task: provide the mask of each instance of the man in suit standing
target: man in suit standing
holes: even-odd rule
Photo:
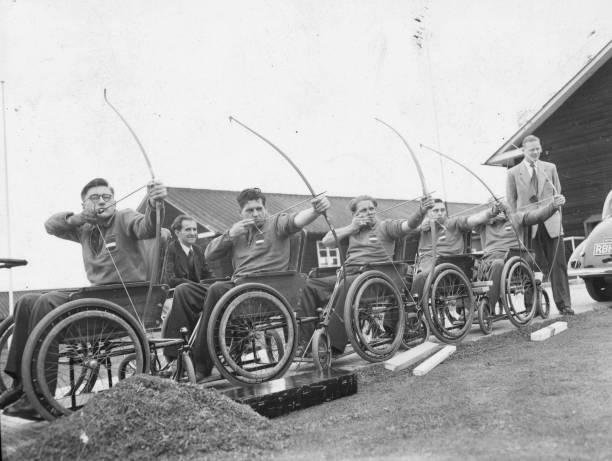
[[[539,138],[533,135],[524,137],[522,144],[524,159],[521,163],[508,170],[506,189],[506,199],[512,211],[526,211],[552,202],[554,195],[561,194],[561,187],[555,164],[539,160],[542,150]],[[536,256],[536,260],[541,269],[549,271],[554,301],[560,313],[566,315],[573,315],[567,275],[567,265],[563,240],[563,233],[560,210],[556,212],[542,224],[532,226],[532,241]]]
[[[197,224],[193,218],[182,213],[174,219],[171,227],[172,233],[176,238],[168,247],[166,266],[165,271],[166,279],[171,288],[175,288],[172,306],[166,320],[166,333],[170,336],[177,335],[180,327],[187,327],[191,333],[194,329],[203,307],[207,292],[207,287],[200,283],[200,280],[211,277],[212,275],[206,263],[203,248],[196,244],[197,236]],[[176,359],[178,352],[176,348],[164,348],[164,354],[169,360]]]

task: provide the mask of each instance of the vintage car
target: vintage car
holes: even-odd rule
[[[610,191],[604,203],[601,222],[596,226],[588,236],[573,252],[568,262],[568,276],[581,277],[584,281],[589,295],[596,301],[612,301],[612,191]]]

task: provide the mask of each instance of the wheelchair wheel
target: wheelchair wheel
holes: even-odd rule
[[[325,328],[318,328],[314,333],[312,340],[312,355],[315,366],[320,373],[327,372],[331,367],[332,357],[331,342],[328,334]]]
[[[448,263],[444,263],[436,266],[434,270],[429,276],[425,286],[423,300],[423,305],[427,320],[434,335],[443,342],[451,344],[458,343],[467,335],[472,325],[474,312],[474,297],[470,282],[463,272],[455,265]]]
[[[406,313],[405,326],[401,346],[405,349],[409,349],[426,341],[430,333],[429,325],[425,320],[421,312],[416,312]]]
[[[14,321],[13,316],[9,316],[0,323],[0,393],[12,387],[13,383],[13,378],[4,371],[7,363],[9,346],[11,342],[14,326]]]
[[[135,318],[114,303],[98,299],[80,299],[62,305],[44,317],[33,330],[25,347],[22,364],[22,376],[25,393],[32,404],[44,418],[50,420],[80,409],[96,393],[113,387],[120,379],[121,367],[125,377],[128,364],[133,363],[136,373],[143,373],[148,370],[150,361],[148,342],[143,329]]]
[[[547,292],[543,287],[539,287],[538,291],[540,291],[541,295],[538,300],[538,315],[543,319],[549,318],[550,314],[550,301],[549,296]]]
[[[344,309],[345,329],[354,350],[363,358],[371,362],[385,361],[393,356],[401,345],[405,324],[405,313],[401,295],[389,277],[381,272],[373,270],[360,274],[352,283],[347,294]]]
[[[501,277],[502,282],[501,287],[501,297],[503,301],[503,306],[509,319],[515,326],[520,327],[529,324],[535,315],[537,302],[535,277],[533,272],[529,266],[524,260],[517,256],[511,258],[505,263]]]
[[[481,331],[486,335],[491,334],[493,329],[493,321],[489,304],[488,299],[485,297],[478,302],[478,320]]]
[[[271,287],[256,283],[246,283],[230,289],[214,307],[209,320],[207,332],[207,344],[214,363],[224,377],[235,384],[250,384],[263,382],[283,375],[290,366],[297,344],[297,324],[293,313],[286,299]]]

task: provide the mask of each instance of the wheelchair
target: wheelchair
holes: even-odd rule
[[[170,369],[171,364],[163,364],[159,354],[167,347],[176,347],[180,352],[172,378],[179,380],[186,379],[195,384],[195,373],[189,350],[187,332],[181,332],[181,337],[167,338],[160,336],[162,306],[168,291],[167,285],[159,283],[162,264],[157,265],[158,272],[153,274],[152,270],[155,265],[148,257],[164,259],[165,239],[160,239],[160,254],[154,254],[151,240],[141,241],[144,263],[154,280],[149,293],[149,282],[138,282],[95,286],[73,290],[66,290],[68,301],[47,314],[34,328],[28,338],[22,358],[21,376],[24,391],[30,402],[45,419],[51,420],[79,409],[95,394],[112,387],[121,380],[135,373],[145,373],[162,374]],[[8,333],[15,325],[10,317],[0,325],[0,343],[4,355],[4,345],[8,345]]]
[[[328,268],[311,270],[310,278],[324,277],[336,273],[335,285],[328,304],[319,310],[317,316],[300,317],[294,312],[307,281],[307,276],[298,271],[300,264],[296,261],[296,254],[302,255],[306,233],[302,231],[292,237],[290,271],[257,273],[235,280],[235,286],[222,296],[213,309],[207,328],[207,343],[213,362],[224,378],[237,385],[259,383],[280,377],[290,368],[294,361],[299,341],[299,328],[307,324],[315,323],[315,331],[311,338],[312,361],[320,372],[330,369],[332,358],[331,341],[327,330],[335,308],[344,308],[344,327],[354,351],[367,361],[374,362],[386,360],[395,354],[404,339],[405,321],[405,303],[397,286],[397,274],[389,267],[376,266],[364,267],[359,274],[351,274],[352,282],[349,289],[345,290],[343,269]],[[419,322],[415,314],[412,321],[416,330]],[[343,303],[342,298],[345,291],[346,295]]]
[[[516,248],[512,248],[507,251],[503,261],[500,279],[500,295],[498,300],[491,300],[486,297],[480,300],[477,307],[477,314],[480,328],[483,333],[488,334],[492,333],[493,323],[497,321],[507,319],[516,327],[520,328],[530,324],[536,314],[547,319],[550,313],[550,302],[548,294],[542,286],[541,274],[534,271],[534,256],[533,251]],[[483,279],[485,274],[479,273],[477,279]]]

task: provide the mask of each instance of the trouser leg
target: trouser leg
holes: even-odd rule
[[[170,338],[175,338],[179,337],[179,330],[184,326],[192,333],[203,309],[208,289],[204,285],[192,283],[183,283],[175,288],[173,299],[172,307],[168,314],[164,335]],[[170,360],[178,357],[178,347],[168,347],[164,349],[164,355]]]
[[[323,308],[330,298],[336,279],[335,275],[329,277],[308,279],[307,283],[302,292],[302,294],[296,310],[299,317],[320,317],[317,308]],[[299,330],[299,342],[305,344],[309,341],[315,330],[317,322],[316,321],[301,323]]]
[[[235,286],[233,282],[217,282],[209,287],[204,306],[199,319],[198,324],[192,336],[193,340],[192,344],[192,348],[194,360],[194,364],[196,371],[205,375],[210,375],[213,367],[213,363],[211,356],[215,351],[208,351],[207,340],[207,330],[210,317],[213,309],[221,297],[228,291]]]
[[[536,255],[536,261],[543,271],[545,276],[549,273],[553,296],[555,304],[560,311],[567,307],[571,307],[571,300],[567,275],[567,262],[565,256],[565,252],[564,243],[561,237],[551,238],[545,226],[539,225],[534,241],[534,248]],[[557,253],[555,258],[555,252]]]
[[[489,305],[491,313],[495,312],[495,306],[499,299],[500,298],[501,284],[505,282],[501,280],[501,277],[504,265],[504,261],[501,259],[495,259],[489,262],[490,265],[487,271],[487,276],[488,280],[492,282],[488,292]]]
[[[8,350],[7,362],[4,371],[13,378],[20,380],[21,374],[21,363],[22,357],[29,334],[29,322],[35,302],[42,296],[39,294],[28,294],[21,297],[14,305],[14,326],[11,343]]]

